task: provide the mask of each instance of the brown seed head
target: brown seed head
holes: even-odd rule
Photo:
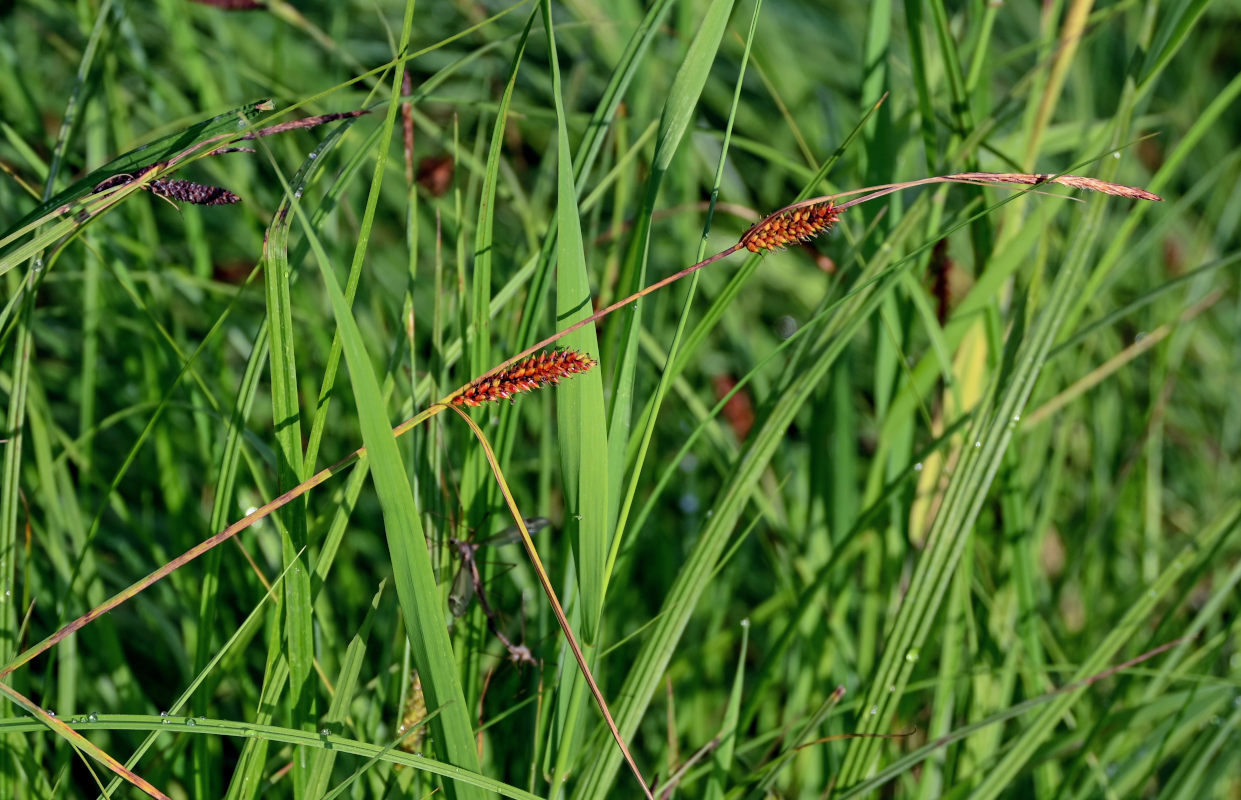
[[[178,179],[156,178],[143,187],[158,196],[198,205],[220,205],[240,202],[240,197],[225,188]],[[123,173],[115,175],[97,184],[92,191],[97,193],[138,180],[153,170],[166,165],[162,162],[145,167],[134,174]]]
[[[477,406],[489,401],[510,398],[518,393],[533,390],[545,384],[556,384],[562,378],[589,370],[597,363],[593,358],[571,350],[555,350],[534,355],[492,375],[473,382],[450,401],[458,405]]]
[[[779,212],[763,220],[750,229],[741,239],[741,244],[752,252],[777,249],[793,244],[809,241],[832,227],[838,219],[841,213],[830,200],[819,204]]]
[[[195,183],[190,181],[174,179],[154,179],[148,186],[151,192],[156,195],[197,205],[218,205],[238,203],[241,199],[239,196],[221,187]]]

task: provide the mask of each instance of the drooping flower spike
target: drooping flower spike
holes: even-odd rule
[[[553,350],[533,355],[493,374],[474,381],[450,400],[456,405],[477,406],[489,401],[512,398],[516,394],[533,390],[547,384],[556,384],[563,378],[589,370],[597,363],[594,359],[572,350]]]

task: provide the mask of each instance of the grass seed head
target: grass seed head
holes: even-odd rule
[[[519,393],[533,390],[547,384],[556,384],[563,378],[589,370],[597,363],[594,359],[572,350],[555,350],[534,355],[496,373],[473,382],[451,400],[456,405],[477,406],[490,401],[510,398]]]
[[[774,250],[793,244],[808,242],[833,226],[841,213],[830,200],[819,204],[781,211],[766,218],[754,226],[742,237],[741,242],[748,250],[755,253],[767,250]]]
[[[241,198],[237,195],[221,187],[197,183],[185,180],[169,179],[155,179],[148,186],[151,192],[156,195],[197,205],[220,205],[238,203]]]

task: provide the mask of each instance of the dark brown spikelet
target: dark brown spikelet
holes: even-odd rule
[[[496,373],[472,383],[451,400],[456,405],[477,406],[490,401],[510,398],[519,393],[533,390],[547,384],[557,384],[562,378],[587,371],[598,363],[593,358],[571,350],[555,350],[534,355]]]
[[[239,196],[221,187],[195,183],[190,181],[171,179],[155,179],[146,187],[156,195],[197,205],[221,205],[238,203],[241,199]]]
[[[751,251],[756,253],[766,250],[774,250],[793,244],[807,242],[831,228],[840,217],[841,212],[831,200],[817,204],[778,212],[762,220],[742,236],[741,244]]]

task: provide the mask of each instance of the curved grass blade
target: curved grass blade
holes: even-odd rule
[[[566,501],[566,532],[576,544],[575,556],[582,609],[582,640],[588,645],[595,642],[603,597],[603,573],[608,547],[608,511],[607,440],[601,370],[592,370],[560,391],[557,413]],[[574,182],[574,174],[550,4],[543,3],[543,18],[548,38],[553,98],[557,116],[557,315],[558,327],[584,319],[591,314],[591,297]],[[600,349],[594,327],[589,325],[566,337],[564,345],[597,360]]]
[[[451,763],[398,751],[390,745],[378,745],[333,734],[324,735],[319,731],[305,731],[276,726],[201,717],[172,718],[148,715],[99,714],[95,720],[80,725],[89,725],[102,730],[133,731],[168,734],[234,737],[239,739],[262,738],[272,742],[298,747],[317,748],[396,764],[445,778],[445,785],[468,786],[475,795],[483,797],[490,793],[520,800],[543,800],[537,795]],[[0,734],[46,730],[45,725],[24,720],[0,721]]]
[[[172,800],[167,795],[133,772],[66,723],[46,711],[4,682],[0,682],[0,693],[25,710],[77,749],[83,751],[134,786],[150,796],[164,800]]]

